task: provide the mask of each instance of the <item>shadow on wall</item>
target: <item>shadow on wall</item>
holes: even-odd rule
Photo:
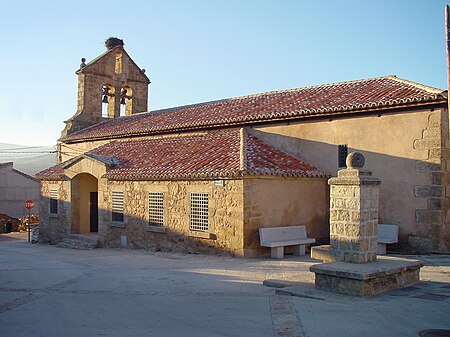
[[[114,248],[123,247],[142,249],[146,249],[157,252],[177,252],[189,254],[209,254],[220,255],[239,256],[239,254],[227,248],[224,242],[220,240],[220,235],[210,234],[208,238],[196,237],[190,236],[185,233],[174,230],[167,226],[163,227],[149,226],[145,220],[125,214],[125,221],[122,223],[112,221],[112,210],[98,209],[98,229],[103,237],[103,242],[102,246]],[[71,222],[66,220],[71,218],[71,203],[63,200],[58,200],[58,214],[49,214],[50,205],[50,198],[42,196],[41,206],[40,241],[46,243],[53,244],[57,244],[62,241],[71,234],[80,234],[77,230],[80,226],[74,226]],[[101,217],[109,219],[106,224],[102,223]],[[198,232],[201,234],[206,232]]]
[[[395,224],[399,225],[399,243],[397,247],[404,249],[411,246],[417,251],[436,251],[445,239],[445,220],[447,200],[442,186],[444,174],[441,165],[428,162],[426,158],[432,154],[432,150],[422,149],[413,149],[413,140],[404,152],[406,157],[411,152],[418,156],[423,154],[424,160],[414,159],[374,152],[349,145],[348,152],[362,152],[365,157],[365,169],[372,171],[372,175],[381,180],[379,206],[379,223]],[[306,140],[263,131],[253,130],[254,134],[269,144],[298,158],[336,177],[338,169],[344,169],[338,167],[338,145],[315,141]],[[387,134],[379,137],[381,143],[376,146],[386,149],[386,152],[394,152],[389,147],[389,139],[396,136]],[[450,250],[450,245],[445,249]]]

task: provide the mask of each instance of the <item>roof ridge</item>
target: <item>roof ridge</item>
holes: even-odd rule
[[[364,82],[371,80],[375,80],[388,78],[396,75],[389,75],[385,76],[368,78],[353,80],[345,81],[341,81],[329,83],[325,83],[314,85],[307,86],[288,89],[276,90],[269,91],[261,93],[258,93],[241,96],[229,98],[231,100],[248,98],[262,96],[262,95],[271,94],[290,92],[300,91],[302,90],[313,89],[317,88],[334,86],[344,84],[348,84]]]
[[[376,77],[372,77],[354,80],[333,82],[295,88],[278,90],[267,91],[260,93],[256,93],[240,96],[235,97],[231,97],[220,99],[189,104],[173,107],[166,108],[144,112],[138,114],[149,113],[162,113],[170,111],[174,111],[179,109],[183,109],[217,103],[222,101],[248,99],[248,98],[264,96],[264,95],[271,94],[283,93],[292,92],[333,86],[345,84],[361,83],[363,82],[384,79],[390,79],[397,80],[398,82],[411,85],[427,91],[431,91],[436,94],[439,94],[445,92],[445,90],[440,89],[429,86],[424,85],[404,79],[399,78],[395,75],[391,74],[391,75],[380,76]]]
[[[447,90],[444,90],[433,87],[416,82],[401,78],[399,78],[395,75],[390,75],[386,77],[388,78],[404,84],[416,87],[434,94],[441,94],[445,92]]]

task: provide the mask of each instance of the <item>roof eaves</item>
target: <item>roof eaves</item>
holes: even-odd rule
[[[229,120],[221,120],[210,123],[193,123],[185,125],[177,125],[174,127],[163,127],[140,131],[126,131],[118,133],[102,135],[98,136],[96,135],[78,138],[74,137],[76,133],[60,138],[60,141],[70,143],[117,138],[132,137],[182,131],[197,130],[207,128],[236,126],[237,125],[250,125],[256,123],[260,124],[270,122],[309,118],[334,116],[339,115],[356,114],[366,112],[414,107],[426,106],[431,104],[446,103],[445,90],[442,96],[431,100],[413,100],[406,102],[395,102],[391,101],[380,104],[362,104],[350,106],[344,106],[329,108],[308,109],[296,110],[282,114],[280,113],[272,117],[268,115],[263,118],[249,118]],[[99,123],[79,131],[81,132],[91,128],[95,128]]]

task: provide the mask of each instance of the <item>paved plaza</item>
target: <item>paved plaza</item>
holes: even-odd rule
[[[371,298],[350,297],[314,290],[314,274],[309,272],[309,266],[320,262],[306,257],[288,257],[282,260],[264,258],[250,259],[119,249],[74,250],[39,244],[29,244],[21,234],[4,235],[0,236],[0,336],[10,337],[31,336],[249,336],[257,337],[272,336],[419,336],[419,332],[428,329],[450,329],[450,255],[415,256],[426,264],[421,271],[421,282],[414,286]],[[263,286],[265,279],[268,284],[284,286],[280,288]]]

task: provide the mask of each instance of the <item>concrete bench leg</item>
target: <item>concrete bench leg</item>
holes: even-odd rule
[[[302,256],[306,255],[305,254],[305,245],[296,245],[298,246],[294,246],[293,253],[293,255]]]
[[[377,254],[386,254],[386,244],[381,243],[377,243]]]
[[[284,256],[284,247],[282,246],[280,247],[272,247],[271,250],[271,258],[282,259]]]

